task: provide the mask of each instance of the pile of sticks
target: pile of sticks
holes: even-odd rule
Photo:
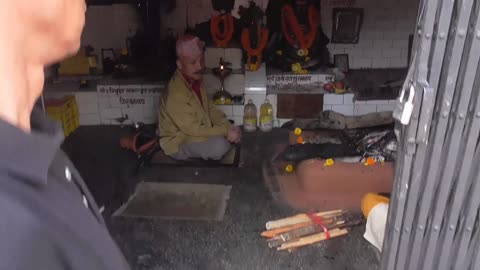
[[[333,210],[331,211],[314,213],[313,215],[300,214],[282,219],[266,222],[266,230],[261,235],[266,238],[269,247],[279,250],[287,250],[290,252],[298,248],[324,241],[330,238],[336,238],[348,234],[347,227],[351,227],[359,224],[359,222],[346,221],[345,216],[346,211],[340,210]]]

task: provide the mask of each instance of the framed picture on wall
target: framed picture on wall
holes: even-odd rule
[[[344,73],[347,73],[349,70],[349,59],[348,54],[335,54],[334,57],[334,64],[338,69]]]
[[[363,21],[363,8],[333,8],[332,37],[332,43],[354,44],[359,42],[359,37],[360,31]]]

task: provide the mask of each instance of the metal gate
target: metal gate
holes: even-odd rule
[[[394,113],[398,121],[396,129],[400,139],[396,173],[383,249],[382,269],[434,270],[453,269],[480,269],[480,232],[479,225],[480,187],[480,149],[478,145],[480,130],[480,71],[479,67],[480,51],[480,0],[424,0],[420,2],[411,65],[402,93],[403,98]]]

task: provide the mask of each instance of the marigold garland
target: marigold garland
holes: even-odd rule
[[[219,15],[212,17],[210,24],[211,35],[213,40],[217,46],[217,47],[221,47],[225,48],[231,40],[233,36],[234,28],[234,22],[232,14],[222,14],[224,15]],[[220,30],[220,23],[224,24],[223,25],[223,31]]]
[[[249,71],[255,71],[259,69],[262,62],[262,54],[268,42],[269,33],[268,29],[262,28],[257,31],[258,37],[258,43],[256,48],[251,48],[250,34],[250,30],[247,28],[243,29],[241,39],[243,48],[247,51],[247,67]],[[253,57],[256,57],[256,61],[253,63]]]
[[[307,50],[312,46],[315,40],[317,32],[316,20],[318,20],[319,14],[316,8],[312,5],[309,6],[308,12],[309,32],[305,33],[302,29],[295,14],[295,12],[291,5],[285,5],[282,9],[282,20],[281,18],[283,32],[286,39],[292,46],[298,46],[302,49]],[[290,30],[293,32],[293,36],[291,35]]]

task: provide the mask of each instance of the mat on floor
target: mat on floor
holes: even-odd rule
[[[153,155],[149,161],[148,165],[158,165],[181,166],[207,166],[211,167],[224,166],[231,166],[238,167],[240,159],[240,155],[241,149],[240,145],[235,145],[220,161],[211,160],[193,159],[188,160],[184,161],[179,161],[172,158],[164,154],[164,153],[161,149]]]
[[[196,220],[203,220],[222,221],[230,194],[231,186],[207,184],[171,183],[164,183],[142,182],[138,184],[135,192],[129,200],[113,214],[114,216],[131,217],[156,218],[167,219]]]

